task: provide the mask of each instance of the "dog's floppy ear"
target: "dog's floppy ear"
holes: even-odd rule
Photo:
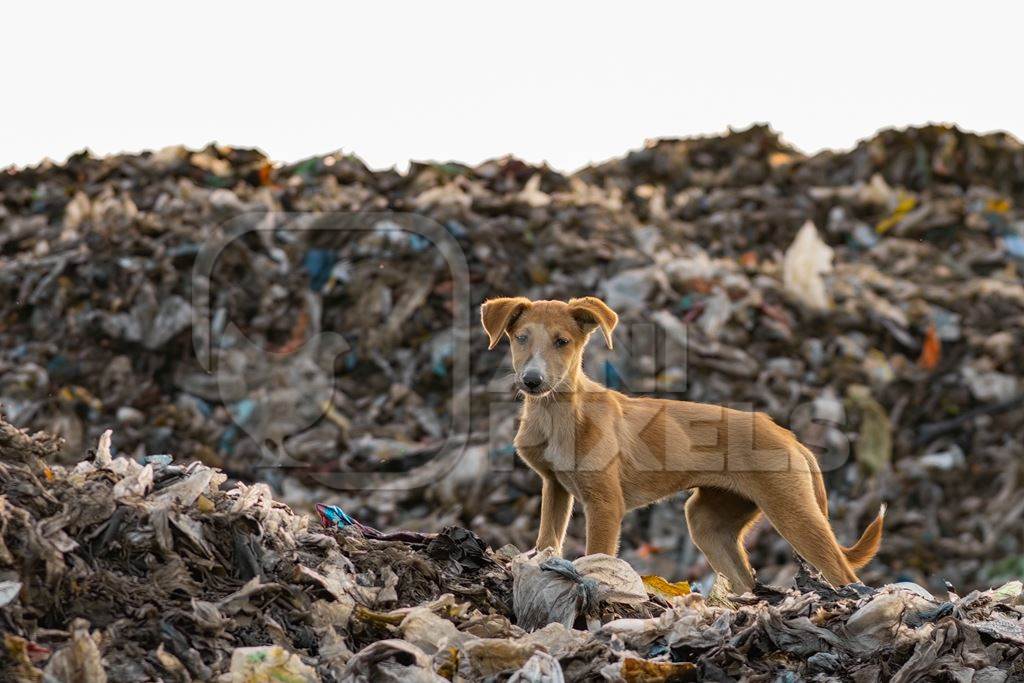
[[[618,321],[618,315],[601,300],[595,297],[588,296],[584,297],[571,299],[568,303],[570,313],[586,333],[592,333],[597,327],[601,329],[609,350],[613,348],[612,333]]]
[[[498,343],[503,335],[509,327],[530,304],[530,300],[524,297],[504,297],[487,300],[481,307],[481,319],[483,327],[489,338],[489,349],[493,349]]]

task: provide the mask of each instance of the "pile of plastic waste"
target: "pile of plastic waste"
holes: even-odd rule
[[[108,431],[86,458],[72,465],[51,464],[62,444],[44,432],[32,435],[0,421],[0,670],[3,680],[16,682],[221,681],[238,683],[335,681],[606,680],[645,681],[728,680],[956,680],[999,682],[1024,676],[1024,597],[1020,580],[992,590],[936,598],[916,584],[832,588],[804,569],[791,589],[763,587],[742,597],[691,592],[688,585],[638,574],[623,560],[596,554],[570,561],[508,547],[492,550],[469,530],[451,526],[434,533],[382,532],[361,524],[336,507],[319,505],[319,521],[276,502],[266,484],[225,486],[226,475],[200,463],[180,464],[165,454],[136,458],[113,455]]]
[[[614,353],[595,348],[585,363],[589,372],[617,389],[764,410],[816,450],[826,471],[834,526],[847,544],[887,501],[886,538],[878,558],[860,575],[870,585],[909,579],[933,591],[985,589],[1024,575],[1024,503],[1020,494],[1024,428],[1021,346],[1024,315],[1024,147],[1012,138],[934,126],[879,133],[848,151],[803,155],[765,126],[702,139],[656,141],[624,157],[567,174],[509,157],[479,164],[413,163],[406,172],[370,170],[354,156],[338,153],[277,165],[258,151],[215,146],[100,158],[86,154],[0,174],[0,403],[12,424],[59,434],[67,445],[51,461],[70,465],[110,427],[116,451],[136,457],[167,453],[220,468],[232,481],[267,482],[279,499],[310,514],[317,502],[338,505],[367,526],[432,533],[448,525],[469,528],[492,547],[533,545],[541,484],[511,452],[517,406],[503,347],[489,353],[474,308],[488,296],[601,296],[621,315]],[[643,572],[708,584],[711,571],[687,538],[680,496],[626,517],[622,557]],[[798,570],[786,543],[764,523],[750,536],[752,562],[765,582],[785,584]],[[582,520],[573,519],[565,554],[582,555]],[[353,490],[337,483],[354,473],[369,477]]]

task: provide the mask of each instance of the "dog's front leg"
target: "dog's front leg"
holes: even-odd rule
[[[556,555],[561,556],[563,542],[573,503],[573,498],[560,483],[551,476],[544,476],[543,481],[540,526],[536,547],[537,551],[549,547],[554,548]]]
[[[624,514],[624,507],[621,502],[608,500],[588,502],[585,506],[586,524],[586,551],[587,555],[602,553],[613,556],[617,555],[621,525]]]

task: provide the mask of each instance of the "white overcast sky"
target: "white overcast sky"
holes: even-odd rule
[[[976,131],[1007,130],[1024,137],[1023,4],[1012,2],[788,2],[618,3],[618,8],[560,2],[272,3],[179,0],[173,3],[9,3],[4,7],[0,36],[5,68],[0,86],[0,166],[32,164],[46,156],[58,160],[84,147],[103,153],[215,142],[259,147],[278,160],[289,161],[339,148],[359,155],[373,167],[402,166],[407,159],[454,159],[472,163],[507,153],[567,170],[624,153],[651,137],[712,133],[765,120],[805,151],[847,146],[881,128],[944,120]]]

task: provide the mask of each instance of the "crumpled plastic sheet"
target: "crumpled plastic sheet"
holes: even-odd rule
[[[517,623],[529,631],[553,622],[572,628],[579,616],[590,619],[597,616],[602,602],[638,605],[647,601],[647,592],[641,577],[624,560],[602,554],[584,556],[572,562],[552,555],[551,549],[545,549],[532,557],[518,556],[512,560],[513,598]]]

